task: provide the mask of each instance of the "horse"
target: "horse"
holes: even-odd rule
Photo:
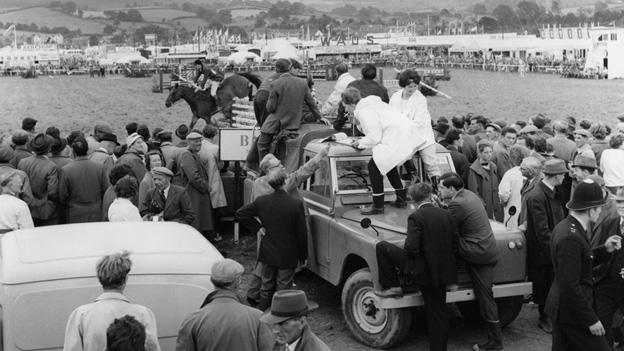
[[[257,76],[249,72],[244,73],[237,73],[226,78],[221,83],[216,94],[217,98],[212,97],[209,91],[201,91],[195,92],[195,87],[182,84],[177,84],[172,87],[165,103],[165,107],[170,107],[176,102],[181,99],[185,100],[191,109],[192,113],[192,119],[189,126],[192,130],[197,121],[201,118],[208,124],[213,124],[212,117],[218,112],[222,112],[227,121],[231,121],[232,115],[232,106],[234,97],[242,98],[247,97],[252,100],[253,85],[258,88],[261,83],[261,79]]]

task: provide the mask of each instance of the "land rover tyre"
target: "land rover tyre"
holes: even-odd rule
[[[512,323],[517,317],[521,311],[524,297],[522,296],[511,296],[507,297],[495,298],[497,304],[499,318],[502,328]],[[456,304],[465,319],[475,322],[483,322],[480,313],[478,303],[477,301],[470,301],[466,302],[463,302]]]
[[[359,342],[374,348],[389,348],[399,343],[407,336],[411,323],[411,311],[407,309],[383,309],[379,307],[379,301],[374,292],[372,275],[368,267],[352,273],[346,281],[343,288],[341,301],[344,319],[353,335]]]

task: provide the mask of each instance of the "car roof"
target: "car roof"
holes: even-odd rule
[[[190,226],[172,222],[103,222],[50,226],[19,230],[7,233],[0,240],[1,252],[0,282],[4,284],[13,284],[37,281],[95,276],[95,265],[102,256],[128,250],[133,263],[131,274],[209,274],[213,262],[223,257],[199,232]]]

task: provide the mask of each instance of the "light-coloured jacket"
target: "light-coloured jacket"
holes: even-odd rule
[[[106,330],[114,320],[122,317],[126,315],[130,315],[145,326],[146,336],[146,351],[160,351],[160,347],[158,341],[156,320],[152,311],[148,308],[144,306],[130,303],[128,299],[122,294],[114,292],[105,292],[96,298],[95,302],[80,306],[71,313],[66,326],[64,345],[63,351],[101,351],[106,350]]]
[[[415,91],[407,100],[402,99],[403,88],[393,94],[390,99],[389,104],[404,114],[407,118],[411,120],[417,125],[420,137],[424,138],[425,143],[419,150],[434,144],[436,142],[431,123],[431,118],[426,99],[419,91]]]
[[[222,180],[220,173],[219,146],[210,142],[203,138],[201,148],[198,152],[198,155],[208,174],[210,186],[210,191],[211,203],[213,208],[227,207],[227,201]]]
[[[339,104],[341,101],[341,95],[347,87],[349,83],[356,80],[351,74],[347,72],[339,76],[333,90],[330,94],[325,102],[321,108],[321,113],[324,115],[329,115],[335,117],[337,113]]]
[[[519,166],[515,166],[504,174],[499,184],[498,190],[499,194],[499,198],[504,206],[504,223],[506,223],[508,228],[517,228],[519,223],[518,222],[519,215],[521,211],[521,207],[522,203],[521,198],[521,190],[525,179],[522,174]],[[509,215],[509,210],[513,205],[516,209],[516,213],[512,216]]]
[[[381,173],[385,175],[393,168],[403,163],[411,157],[427,143],[419,132],[418,126],[395,108],[383,102],[378,96],[370,95],[360,100],[355,108],[354,115],[359,124],[358,128],[366,135],[358,141],[361,148],[372,148],[374,161]]]

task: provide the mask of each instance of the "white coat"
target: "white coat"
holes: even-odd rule
[[[324,116],[328,115],[335,119],[339,104],[341,101],[341,95],[350,83],[356,80],[350,73],[346,72],[341,75],[337,80],[336,84],[333,90],[321,108],[321,112]]]
[[[407,100],[402,99],[403,88],[392,95],[389,101],[389,105],[397,109],[416,124],[418,128],[418,136],[424,138],[425,143],[419,150],[419,151],[436,143],[431,123],[431,117],[429,112],[426,97],[416,90]]]
[[[377,96],[371,95],[360,100],[355,108],[354,115],[359,125],[358,128],[366,135],[358,141],[361,148],[372,148],[373,159],[381,173],[385,175],[393,168],[403,163],[409,159],[425,144],[425,140],[418,132],[418,126],[396,109],[385,103]]]

